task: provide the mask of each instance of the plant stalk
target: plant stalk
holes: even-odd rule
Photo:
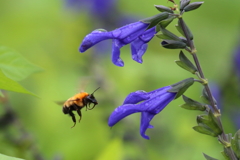
[[[191,53],[192,55],[197,68],[200,76],[203,79],[205,79],[205,77],[201,67],[200,63],[196,54],[196,49],[193,42],[189,37],[184,20],[183,21],[182,16],[181,16],[179,17],[178,17],[181,26],[188,43],[191,50]],[[222,134],[220,135],[224,141],[229,142],[229,141],[224,131],[221,120],[221,115],[220,111],[217,106],[217,104],[215,104],[214,99],[209,86],[208,84],[204,84],[204,86],[208,95],[210,99],[210,103],[213,109],[214,113],[215,116],[216,114],[216,117],[222,130]],[[227,147],[226,149],[230,159],[233,160],[238,160],[233,151],[231,147]]]

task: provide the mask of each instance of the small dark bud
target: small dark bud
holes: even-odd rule
[[[161,44],[164,48],[171,49],[182,49],[186,48],[187,45],[185,45],[187,44],[181,41],[169,40],[163,40],[161,43]]]
[[[192,3],[191,3],[185,7],[184,8],[183,10],[186,12],[194,10],[200,7],[204,2],[194,2]]]
[[[173,11],[171,10],[172,9],[162,5],[155,5],[155,8],[161,12],[166,12],[173,13]]]
[[[180,3],[180,11],[182,11],[184,7],[186,7],[190,2],[190,0],[181,0]]]

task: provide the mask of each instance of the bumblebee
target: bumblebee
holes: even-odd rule
[[[76,119],[74,114],[73,111],[77,111],[78,114],[80,118],[79,121],[80,123],[82,116],[81,109],[85,107],[86,107],[86,111],[88,110],[92,110],[98,103],[93,94],[97,91],[100,87],[96,89],[92,94],[88,94],[87,92],[81,92],[68,99],[63,105],[63,106],[62,110],[64,114],[69,114],[72,118],[73,123],[74,121],[74,125],[70,128],[73,128],[76,124]],[[93,103],[93,105],[91,108],[90,104]]]

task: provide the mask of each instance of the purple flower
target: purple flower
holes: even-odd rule
[[[81,10],[82,10],[86,9],[90,11],[91,14],[96,16],[103,17],[108,15],[113,9],[116,5],[116,0],[66,0],[67,7],[68,6],[74,7]]]
[[[150,29],[146,30],[149,24],[144,23],[140,21],[126,25],[122,27],[109,32],[105,30],[101,29],[96,30],[87,35],[83,40],[79,49],[81,51],[79,52],[84,52],[96,44],[104,40],[110,39],[114,40],[112,42],[112,62],[116,65],[121,67],[124,66],[124,63],[120,57],[120,50],[124,45],[131,44],[132,58],[134,60],[139,63],[142,63],[142,57],[145,52],[146,52],[147,48],[147,44],[153,37],[155,33],[155,27],[154,27]]]
[[[150,92],[138,91],[130,93],[126,98],[122,106],[117,107],[110,116],[108,121],[108,125],[111,127],[113,126],[119,121],[129,115],[137,112],[141,112],[141,118],[140,133],[143,138],[148,139],[150,138],[145,134],[145,133],[148,128],[154,128],[152,127],[154,126],[150,125],[150,122],[154,116],[164,109],[172,100],[174,100],[176,93],[171,93],[167,91],[173,87],[169,86],[167,86]]]
[[[233,59],[234,57],[234,63],[236,72],[238,77],[240,78],[240,45],[239,45],[236,50]]]

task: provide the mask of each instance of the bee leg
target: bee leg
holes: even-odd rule
[[[72,120],[74,123],[74,125],[70,128],[73,128],[76,124],[76,120],[75,116],[72,112],[71,110],[69,113],[69,114],[72,118]]]
[[[92,110],[94,107],[95,109],[95,104],[91,109],[90,106],[89,104],[88,110]]]
[[[81,121],[82,115],[80,110],[78,108],[77,112],[80,117],[79,122]]]

